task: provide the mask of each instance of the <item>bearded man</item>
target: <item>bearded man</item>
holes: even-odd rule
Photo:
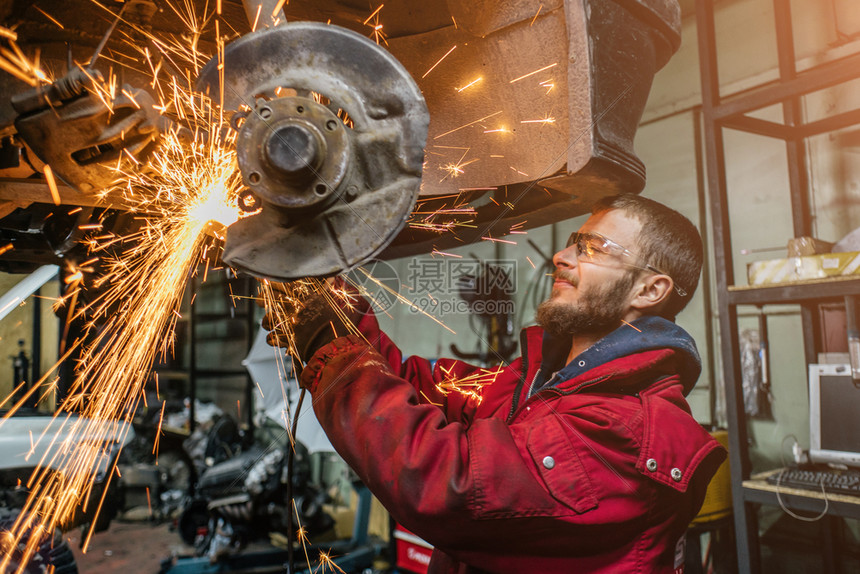
[[[702,370],[693,339],[673,322],[676,314],[687,305],[697,286],[703,258],[701,239],[692,223],[674,210],[639,195],[618,195],[599,201],[591,216],[554,257],[555,277],[551,297],[538,307],[538,324],[521,333],[522,357],[498,370],[479,401],[438,389],[437,382],[474,376],[480,369],[455,360],[403,359],[400,350],[380,331],[373,313],[354,314],[362,336],[335,337],[336,317],[318,312],[297,313],[294,351],[306,365],[299,382],[312,393],[315,413],[335,448],[399,523],[434,545],[430,573],[674,573],[683,572],[685,531],[700,507],[709,481],[726,453],[695,421],[685,400]],[[284,341],[268,316],[272,344]]]

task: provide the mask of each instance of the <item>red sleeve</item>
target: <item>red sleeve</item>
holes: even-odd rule
[[[559,441],[566,433],[555,417],[547,417],[540,427],[510,427],[500,418],[480,418],[469,424],[448,421],[443,411],[429,404],[420,404],[416,389],[391,369],[386,359],[357,336],[341,337],[317,352],[302,374],[302,384],[312,391],[314,411],[337,452],[400,523],[435,545],[450,551],[473,551],[505,547],[529,553],[559,551],[558,515],[588,517],[596,503],[591,489],[582,488],[586,473],[566,439]],[[558,466],[555,476],[564,477],[563,485],[546,484],[527,449],[534,448],[534,456],[544,457],[544,448],[565,448],[557,454]],[[513,520],[533,525],[525,530],[510,527]],[[536,536],[525,536],[523,532],[534,532]],[[621,530],[616,519],[615,531]]]
[[[448,420],[466,422],[470,420],[476,404],[465,395],[446,391],[445,383],[452,380],[464,380],[471,376],[479,376],[484,369],[458,360],[448,359],[439,359],[434,363],[422,357],[412,356],[404,359],[402,352],[396,345],[380,328],[375,316],[372,312],[363,316],[356,326],[363,336],[385,359],[391,371],[396,375],[412,384],[417,394],[419,403],[432,404],[442,409]]]

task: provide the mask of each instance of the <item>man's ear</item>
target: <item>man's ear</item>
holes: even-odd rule
[[[662,274],[648,274],[638,280],[634,285],[634,289],[633,298],[630,304],[631,307],[645,314],[651,314],[667,302],[674,288],[672,279],[668,275]]]

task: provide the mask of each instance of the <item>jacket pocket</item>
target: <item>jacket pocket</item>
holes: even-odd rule
[[[725,459],[726,453],[719,443],[687,412],[661,397],[652,395],[643,396],[644,424],[642,446],[636,466],[640,473],[659,483],[681,492],[686,492],[700,466],[709,469],[705,481],[709,480],[718,465]]]
[[[560,420],[555,417],[547,417],[544,423],[535,428],[530,432],[527,443],[527,449],[537,473],[547,490],[555,500],[579,514],[586,512],[598,506],[598,501],[589,477]]]

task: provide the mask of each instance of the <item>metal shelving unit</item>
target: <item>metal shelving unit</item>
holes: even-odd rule
[[[805,95],[860,78],[860,54],[856,54],[800,72],[796,70],[790,0],[773,0],[779,63],[779,79],[737,95],[723,97],[720,92],[717,62],[714,0],[696,0],[696,12],[702,93],[702,112],[706,157],[707,183],[714,238],[715,266],[723,372],[725,382],[734,516],[740,573],[761,572],[761,560],[756,509],[758,505],[778,505],[777,495],[751,476],[747,423],[743,401],[737,307],[777,304],[796,304],[800,306],[806,363],[815,363],[819,346],[817,305],[860,294],[860,279],[849,278],[762,287],[736,286],[732,254],[723,130],[732,129],[783,140],[786,148],[794,236],[811,236],[811,220],[806,142],[807,138],[860,123],[860,110],[854,110],[813,122],[803,122],[800,99]],[[822,553],[825,573],[839,571],[833,533],[836,516],[860,518],[860,503],[849,500],[832,502],[822,526],[824,530]],[[799,510],[821,512],[821,494],[796,492],[782,497],[782,503]],[[783,104],[783,123],[771,122],[747,115],[775,104]]]
[[[256,287],[256,281],[249,277],[231,279],[213,272],[207,283],[211,289],[226,289],[226,282],[233,282],[233,287],[229,289],[235,297],[236,306],[230,305],[222,312],[201,312],[200,303],[193,294],[201,290],[202,280],[194,275],[190,280],[183,306],[182,318],[178,323],[186,325],[177,343],[186,358],[156,365],[155,370],[163,380],[178,381],[190,399],[190,431],[194,430],[196,423],[195,400],[198,396],[199,379],[215,380],[225,378],[245,378],[243,397],[245,419],[237,422],[246,425],[249,431],[253,431],[253,399],[254,385],[246,369],[237,363],[235,367],[219,366],[213,368],[201,365],[200,346],[206,342],[227,345],[240,345],[246,353],[250,351],[256,332],[253,297]],[[225,328],[223,334],[201,337],[200,330],[203,325],[219,325]],[[232,331],[241,330],[241,336],[237,337]],[[230,416],[237,417],[237,413],[230,411]],[[227,296],[219,294],[218,298]]]

